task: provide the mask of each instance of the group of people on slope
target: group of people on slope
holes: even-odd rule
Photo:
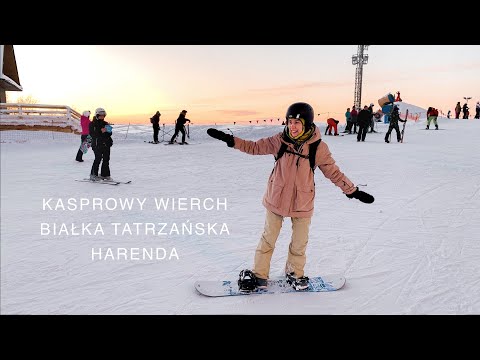
[[[175,125],[175,131],[172,137],[169,142],[170,144],[174,143],[177,136],[182,132],[182,140],[181,144],[189,144],[185,140],[186,136],[185,127],[186,122],[190,122],[190,120],[186,118],[187,110],[182,110],[177,119]],[[161,114],[158,110],[150,119],[153,129],[153,142],[157,144],[159,143],[158,137],[160,125],[160,118]]]
[[[353,134],[357,134],[357,142],[363,141],[364,143],[366,136],[367,132],[376,132],[374,129],[374,115],[373,108],[374,104],[372,102],[369,106],[365,105],[363,109],[357,112],[355,105],[350,112],[350,108],[347,108],[345,115],[347,125],[344,131],[344,133],[352,134],[352,127],[353,129]],[[325,135],[332,135],[332,130],[334,130],[334,136],[338,136],[338,130],[337,126],[339,121],[333,118],[329,118],[327,121],[327,127],[325,131]],[[357,131],[357,125],[358,127],[358,134]]]
[[[460,104],[460,102],[457,102],[455,109],[455,119],[459,119],[460,115],[460,112],[464,111],[463,112],[463,119],[468,119],[469,117],[469,108],[467,104],[468,103],[464,103],[463,108]],[[476,106],[476,113],[474,118],[479,120],[480,116],[480,101],[477,101]]]
[[[95,158],[91,169],[90,176],[90,181],[112,181],[109,164],[110,158],[110,149],[113,145],[112,132],[112,127],[105,119],[107,114],[104,108],[96,108],[92,121],[90,121],[91,111],[84,111],[80,119],[81,129],[81,143],[76,156],[76,161],[83,162],[83,155],[88,146],[92,148]],[[175,132],[170,141],[173,144],[180,131],[182,134],[182,144],[186,144],[185,138],[186,136],[184,124],[191,121],[185,117],[188,110],[182,110],[176,122]],[[159,124],[161,115],[158,110],[150,119],[153,126],[154,143],[158,143]]]
[[[370,127],[370,133],[375,132],[374,127],[374,114],[373,110],[374,104],[370,103],[369,107],[365,105],[363,109],[358,112],[354,104],[351,111],[348,107],[345,114],[346,122],[346,127],[344,131],[346,133],[352,134],[352,126],[353,128],[353,134],[357,134],[357,124],[360,132],[360,128],[362,128],[362,134],[359,136],[357,136],[357,141],[359,139],[364,142],[365,136],[363,135],[363,131],[365,131],[365,134]],[[368,118],[366,113],[361,112],[366,109],[369,113]],[[362,116],[359,114],[362,113]]]

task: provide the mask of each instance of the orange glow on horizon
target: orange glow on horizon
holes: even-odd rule
[[[345,123],[345,110],[353,105],[355,82],[355,69],[350,60],[357,50],[357,45],[267,45],[263,46],[233,45],[13,45],[23,92],[6,92],[10,102],[15,102],[16,98],[32,96],[40,104],[69,106],[81,113],[85,110],[93,111],[98,107],[105,108],[111,123],[149,125],[151,116],[158,110],[161,114],[160,123],[173,124],[183,109],[189,110],[187,116],[194,124],[269,124],[282,123],[289,104],[301,101],[309,103],[315,110],[315,122],[324,122],[330,117]],[[362,85],[362,106],[373,102],[378,110],[378,99],[389,93],[395,94],[399,89],[404,102],[423,108],[434,106],[444,113],[454,110],[457,101],[464,103],[463,96],[471,96],[469,104],[472,113],[479,98],[478,87],[478,72],[480,68],[480,45],[373,45],[368,47],[369,63],[364,67]],[[392,63],[391,53],[409,54]]]

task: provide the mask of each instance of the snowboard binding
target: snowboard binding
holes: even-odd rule
[[[238,282],[238,286],[240,291],[243,292],[249,292],[254,291],[257,287],[257,279],[255,275],[251,270],[245,269],[240,272]]]

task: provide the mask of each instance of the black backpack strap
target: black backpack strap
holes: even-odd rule
[[[314,172],[315,168],[315,164],[316,152],[319,145],[321,141],[321,139],[318,140],[314,142],[309,145],[309,156],[310,166],[313,172]]]
[[[287,148],[287,144],[282,142],[281,145],[281,146],[276,156],[275,157],[275,161],[276,161],[282,157],[285,152],[285,151]]]
[[[309,153],[308,157],[312,171],[314,172],[315,166],[315,160],[317,148],[321,141],[321,139],[319,139],[309,145]],[[306,156],[304,156],[298,153],[287,150],[288,145],[282,142],[281,146],[275,158],[275,161],[277,161],[282,157],[285,152],[288,152],[298,156],[306,158]]]

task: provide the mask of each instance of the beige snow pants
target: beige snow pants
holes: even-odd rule
[[[276,242],[280,233],[284,217],[267,210],[264,230],[259,243],[256,249],[253,271],[258,278],[269,279],[270,264]],[[309,227],[311,222],[311,218],[302,218],[292,217],[292,232],[291,241],[289,247],[288,256],[285,268],[285,272],[294,272],[296,277],[300,277],[304,276],[304,267],[306,263],[306,249],[308,242]]]

